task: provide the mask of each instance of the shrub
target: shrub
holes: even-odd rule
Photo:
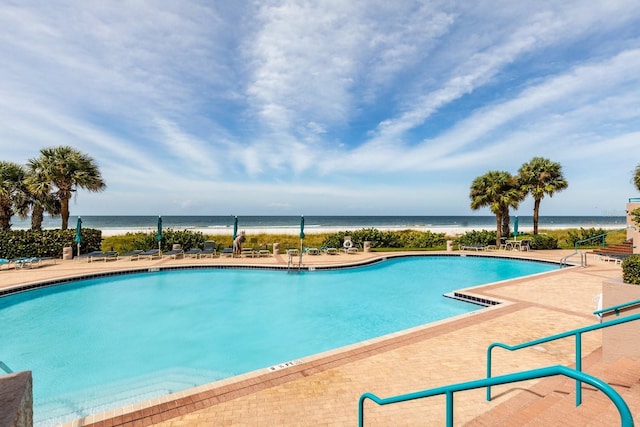
[[[351,236],[352,243],[361,248],[366,240],[371,243],[371,248],[432,248],[445,245],[446,239],[444,233],[433,233],[429,231],[422,232],[413,230],[395,231],[383,231],[373,228],[367,228],[359,230],[340,232],[327,236],[322,243],[322,247],[342,247],[345,236]]]
[[[400,231],[395,233],[399,239],[400,247],[407,248],[429,248],[444,247],[446,244],[446,238],[445,233],[433,233],[427,230],[425,232],[410,230]]]
[[[481,231],[473,230],[465,233],[457,239],[457,244],[468,245],[495,245],[497,236],[496,231],[480,230]]]
[[[30,256],[61,258],[64,247],[72,247],[74,255],[77,255],[77,245],[74,241],[76,232],[74,228],[65,230],[13,230],[0,232],[0,257],[10,259]],[[80,246],[80,251],[84,253],[101,249],[101,231],[95,229],[83,228],[82,233],[83,241]]]
[[[640,285],[640,254],[635,254],[627,257],[622,263],[623,277],[623,281],[629,284]]]
[[[150,249],[158,247],[157,236],[155,231],[148,233],[127,233],[123,236],[113,236],[105,238],[102,244],[103,250],[113,250],[121,253],[139,249]],[[197,247],[202,248],[207,239],[202,232],[185,230],[181,231],[177,231],[172,229],[164,229],[161,244],[161,250],[165,251],[172,249],[173,244],[180,244],[183,250],[187,250]]]
[[[602,239],[606,239],[606,237],[607,231],[601,228],[598,229],[594,228],[585,229],[581,227],[579,231],[575,230],[569,230],[568,233],[567,243],[568,243],[573,247],[575,247],[576,243],[588,240],[590,241],[582,243],[587,246],[596,246],[603,243],[603,241],[595,237],[602,237]]]
[[[543,250],[544,249],[558,249],[558,239],[552,236],[544,234],[537,234],[526,238],[530,240],[530,248],[533,249]]]

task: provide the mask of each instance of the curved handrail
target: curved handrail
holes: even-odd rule
[[[14,373],[13,372],[4,362],[0,361],[0,368],[8,374]]]
[[[638,300],[635,300],[620,304],[594,311],[593,314],[602,317],[602,314],[612,311],[616,312],[616,316],[620,316],[620,310],[629,307],[636,305],[640,305],[640,299],[636,299]]]
[[[453,392],[462,391],[521,381],[558,375],[563,375],[591,385],[602,391],[615,405],[620,415],[621,427],[632,427],[634,423],[629,407],[619,394],[607,383],[595,377],[564,366],[557,365],[549,367],[514,373],[496,377],[470,381],[392,397],[386,398],[380,398],[370,393],[364,393],[359,400],[359,427],[364,427],[364,402],[367,398],[379,405],[384,405],[444,394],[446,395],[446,426],[453,426]]]
[[[581,267],[586,267],[587,262],[586,261],[586,253],[582,252],[577,249],[574,249],[576,250],[572,253],[562,258],[560,262],[562,268],[568,266],[568,259],[577,254],[581,255],[580,256],[581,261]]]
[[[582,373],[582,356],[581,341],[583,333],[601,329],[616,325],[633,321],[640,319],[640,313],[633,315],[579,328],[512,346],[503,343],[497,342],[490,344],[487,349],[487,378],[491,378],[492,354],[493,348],[498,347],[511,351],[513,351],[571,336],[575,336],[575,369]],[[579,380],[576,383],[576,406],[580,405],[582,401],[582,390]],[[491,401],[491,390],[489,385],[486,391],[486,397],[487,401]]]

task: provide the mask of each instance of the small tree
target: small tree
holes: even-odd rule
[[[518,173],[518,179],[521,187],[524,192],[532,195],[534,199],[533,226],[533,234],[537,236],[538,230],[540,204],[545,195],[552,197],[555,192],[561,191],[567,188],[568,184],[563,175],[561,165],[548,159],[540,157],[535,157],[530,161],[522,165]]]
[[[24,168],[20,165],[12,162],[0,161],[0,230],[5,231],[9,230],[11,226],[11,218],[18,208],[18,211],[24,203],[25,193],[25,186],[24,184],[25,172]]]
[[[34,166],[32,173],[43,182],[51,184],[55,196],[60,202],[60,211],[62,218],[62,230],[68,229],[69,209],[69,201],[74,192],[81,188],[96,192],[104,190],[106,187],[98,167],[93,158],[69,146],[61,146],[42,149],[40,158],[29,160],[29,164]]]
[[[633,178],[633,182],[636,188],[640,191],[640,164],[638,164],[635,169],[635,173]]]
[[[505,216],[509,217],[509,207],[517,208],[524,195],[520,188],[517,181],[510,173],[503,171],[490,171],[483,175],[478,177],[472,182],[469,196],[471,200],[471,210],[477,210],[483,207],[489,207],[491,211],[496,217],[496,245],[500,245],[500,240],[503,233],[502,229],[505,223]]]

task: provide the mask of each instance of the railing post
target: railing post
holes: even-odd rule
[[[491,365],[492,367],[492,350],[493,346],[491,345],[490,345],[487,350],[487,372],[486,374],[487,378],[491,378],[492,373]],[[487,401],[491,401],[491,387],[489,384],[486,389],[486,399]]]
[[[581,345],[581,332],[576,333],[575,349],[576,365],[576,369],[578,372],[582,372],[582,368]],[[581,405],[582,401],[582,394],[581,381],[576,379],[576,407]]]
[[[445,394],[446,394],[446,423],[447,427],[453,427],[453,418],[454,413],[453,408],[454,407],[453,400],[453,393],[451,390],[447,390]]]

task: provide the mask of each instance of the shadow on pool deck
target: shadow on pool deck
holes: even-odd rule
[[[620,266],[594,261],[588,268],[571,268],[473,288],[470,292],[483,297],[505,301],[500,305],[340,349],[303,359],[303,363],[272,371],[265,369],[72,422],[65,425],[133,426],[153,425],[165,427],[199,425],[321,425],[340,426],[357,424],[357,404],[359,396],[366,391],[385,397],[484,377],[486,349],[491,342],[500,341],[513,344],[594,323],[594,296],[600,294],[603,280],[622,276]],[[145,268],[166,265],[204,264],[208,263],[282,265],[282,259],[242,259],[126,261],[91,263],[67,261],[33,270],[0,272],[0,287],[116,269]],[[443,398],[433,398],[383,407],[366,405],[367,422],[376,425],[421,425],[442,424],[445,411]],[[560,341],[522,351],[516,355],[497,352],[494,357],[497,374],[556,364],[570,365],[573,361],[573,342]],[[456,426],[468,421],[503,401],[486,402],[483,389],[456,394],[455,413]],[[337,264],[390,255],[386,253],[335,256],[303,257],[303,261],[313,265]],[[528,253],[501,252],[501,255],[559,261],[568,251],[533,251]],[[593,333],[583,337],[583,353],[587,354],[601,346],[601,334]],[[523,382],[516,388],[504,386],[498,391],[507,397],[519,392],[528,384]]]

